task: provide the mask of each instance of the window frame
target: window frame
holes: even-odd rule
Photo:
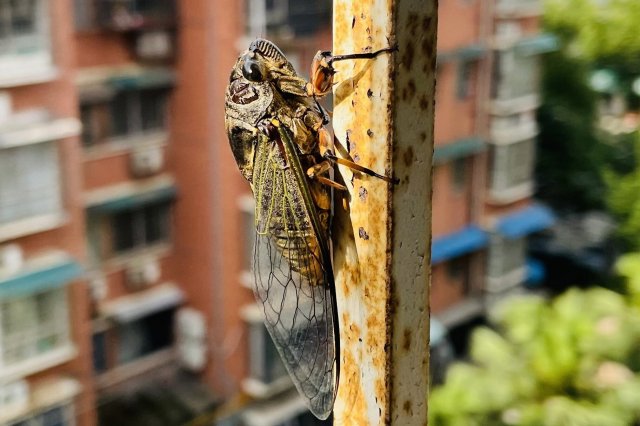
[[[71,336],[71,321],[66,286],[49,289],[20,297],[6,299],[0,303],[0,368],[4,369],[17,368],[23,363],[32,361],[39,358],[44,358],[49,355],[72,345]],[[17,303],[18,301],[36,306],[29,306],[35,313],[35,318],[27,318],[32,324],[25,324],[21,320],[18,329],[9,334],[6,329],[7,317],[12,314],[8,312],[8,306],[12,303]],[[55,298],[51,303],[53,310],[52,317],[44,319],[38,318],[38,302],[36,298],[45,294],[53,294]],[[58,341],[55,345],[43,351],[39,351],[39,340],[43,338],[44,332],[40,329],[43,325],[57,328],[51,335],[56,337]],[[23,353],[12,360],[7,361],[7,351],[25,344],[26,339],[31,346],[27,355]],[[6,341],[13,342],[13,348],[9,345]]]

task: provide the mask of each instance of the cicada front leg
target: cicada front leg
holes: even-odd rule
[[[313,96],[317,98],[325,96],[332,90],[334,76],[336,72],[332,64],[338,61],[356,59],[372,59],[383,53],[388,53],[397,50],[396,45],[371,52],[367,52],[339,55],[334,55],[329,51],[318,51],[313,59],[311,69],[311,80],[307,88],[308,95]]]

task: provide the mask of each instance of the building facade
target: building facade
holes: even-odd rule
[[[433,316],[448,328],[455,328],[480,317],[500,299],[523,291],[526,285],[537,283],[544,272],[539,263],[527,258],[527,235],[547,229],[553,222],[553,215],[548,209],[532,200],[534,189],[535,140],[537,135],[536,112],[539,102],[540,55],[555,48],[555,38],[540,33],[541,2],[536,0],[497,0],[493,2],[467,1],[444,1],[440,3],[440,14],[434,163],[433,230],[432,262],[433,272],[431,301]]]
[[[251,291],[250,263],[254,228],[252,197],[232,158],[224,129],[224,91],[236,56],[256,36],[266,36],[276,42],[303,75],[317,50],[331,48],[331,1],[314,2],[312,7],[293,0],[210,1],[206,0],[9,0],[0,2],[4,32],[0,32],[0,425],[11,425],[180,424],[191,419],[234,425],[310,424],[312,420],[283,367],[263,324]],[[486,1],[441,0],[440,16],[434,188],[432,309],[435,317],[450,329],[482,313],[494,300],[517,291],[539,271],[526,260],[526,236],[547,226],[552,219],[548,211],[532,202],[539,55],[553,47],[553,40],[539,34],[540,1],[499,0],[489,8]]]

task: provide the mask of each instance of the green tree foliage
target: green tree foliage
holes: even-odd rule
[[[542,93],[543,102],[538,114],[540,133],[538,139],[538,156],[536,168],[536,178],[539,190],[538,197],[546,201],[559,210],[583,211],[603,208],[606,189],[602,173],[607,164],[610,147],[602,142],[597,130],[596,103],[597,97],[588,84],[589,67],[584,60],[568,55],[566,45],[559,51],[548,54],[543,59]]]
[[[608,188],[607,204],[610,211],[615,214],[619,222],[618,233],[622,238],[631,250],[640,250],[640,164],[636,164],[635,169],[625,174],[620,174],[613,171],[609,171],[605,174]],[[634,158],[640,158],[640,134],[637,132],[632,135],[635,145],[636,154]]]
[[[624,172],[635,159],[629,152],[630,144],[626,140],[605,135],[598,131],[596,107],[597,97],[588,84],[591,71],[604,68],[614,72],[617,78],[618,90],[626,93],[631,106],[640,106],[639,98],[630,91],[632,80],[640,76],[640,38],[637,33],[640,20],[640,0],[545,0],[544,29],[559,36],[562,46],[561,50],[545,56],[544,60],[542,83],[543,104],[538,114],[541,131],[539,139],[539,158],[536,171],[539,188],[538,196],[558,209],[577,211],[606,208],[605,197],[608,188],[604,175],[606,168]]]
[[[471,343],[470,362],[454,364],[448,371],[445,384],[432,390],[429,404],[430,426],[505,426],[510,425],[533,426],[626,426],[640,424],[640,311],[640,254],[625,255],[616,266],[627,282],[625,295],[601,288],[585,290],[572,289],[550,302],[537,297],[524,297],[502,305],[492,317],[493,328],[483,327],[474,332]]]

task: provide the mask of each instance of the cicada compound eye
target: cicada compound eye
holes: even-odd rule
[[[259,61],[252,57],[246,57],[242,66],[242,73],[245,79],[254,82],[261,82],[265,80],[266,76],[266,71],[263,66]]]

